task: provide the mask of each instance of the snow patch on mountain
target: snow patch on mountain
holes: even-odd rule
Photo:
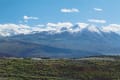
[[[92,25],[88,27],[88,30],[92,32],[95,32],[100,33],[99,27],[98,29],[95,25]]]
[[[116,24],[111,24],[107,26],[98,27],[94,25],[86,23],[79,23],[73,24],[69,22],[61,22],[57,23],[49,23],[41,27],[39,26],[32,27],[27,25],[21,24],[16,25],[18,24],[0,24],[0,36],[5,36],[3,37],[8,36],[10,36],[22,34],[27,35],[25,34],[30,34],[37,33],[45,31],[48,32],[57,33],[61,33],[66,31],[71,33],[84,31],[85,30],[89,30],[87,31],[98,33],[100,34],[101,32],[108,33],[113,32],[120,35],[120,25]]]

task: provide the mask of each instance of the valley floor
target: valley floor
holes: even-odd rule
[[[97,59],[92,58],[94,59],[89,58],[87,59],[55,59],[57,60],[47,59],[38,60],[28,59],[15,59],[1,58],[0,61],[0,80],[120,80],[120,58],[110,60],[106,59],[101,60],[101,57],[99,61],[98,57]]]

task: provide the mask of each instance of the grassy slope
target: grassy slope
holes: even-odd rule
[[[37,61],[29,59],[22,59],[24,60],[18,59],[0,59],[0,80],[120,80],[120,60],[111,61],[93,60],[45,60]]]

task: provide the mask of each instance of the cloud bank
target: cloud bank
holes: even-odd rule
[[[12,36],[21,34],[25,35],[30,34],[42,32],[44,31],[56,33],[60,33],[66,31],[70,32],[71,33],[75,32],[79,32],[85,29],[90,30],[88,31],[100,33],[103,32],[108,33],[112,32],[116,33],[120,35],[120,25],[116,24],[110,24],[106,26],[104,26],[98,27],[92,24],[84,23],[79,22],[74,24],[70,22],[59,22],[57,23],[48,23],[43,25],[37,26],[30,26],[22,24],[0,24],[0,36],[4,36],[4,37],[8,36]]]

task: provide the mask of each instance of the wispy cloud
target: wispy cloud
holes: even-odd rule
[[[28,16],[23,16],[24,21],[27,22],[29,21],[27,20],[38,20],[39,18],[38,17]]]
[[[64,8],[60,10],[62,11],[60,12],[66,13],[70,13],[79,12],[79,9],[73,8],[70,9]]]
[[[104,10],[100,8],[99,8],[94,8],[95,11],[99,11],[100,12]]]
[[[40,24],[35,26],[41,27],[44,27],[46,25]]]
[[[73,26],[73,24],[69,22],[59,22],[57,23],[47,23],[47,26],[50,27],[55,27],[60,28],[65,27],[69,28]]]
[[[89,22],[96,23],[103,23],[101,24],[106,23],[106,20],[94,19],[88,19]]]

